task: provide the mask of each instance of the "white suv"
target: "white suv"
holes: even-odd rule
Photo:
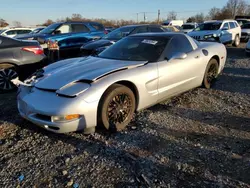
[[[9,28],[11,29],[6,29],[1,31],[0,34],[1,35],[6,36],[12,38],[16,36],[16,35],[23,34],[27,34],[33,31],[35,29],[31,28]]]
[[[238,21],[232,20],[224,20],[222,21],[217,20],[213,21],[208,21],[201,24],[191,32],[187,34],[197,40],[198,40],[218,41],[224,44],[227,44],[232,43],[235,47],[239,46],[240,42],[241,34],[241,28],[237,22]]]

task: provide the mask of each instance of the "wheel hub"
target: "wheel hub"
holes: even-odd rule
[[[107,117],[108,115],[108,121],[113,124],[122,123],[126,120],[128,116],[131,111],[132,104],[131,101],[130,97],[126,94],[119,94],[114,97],[113,98],[110,102],[108,106]]]
[[[18,78],[18,75],[16,71],[12,69],[1,69],[0,72],[0,89],[3,90],[10,90],[14,88],[15,87],[11,81],[13,79]]]

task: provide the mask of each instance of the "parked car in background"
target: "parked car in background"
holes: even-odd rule
[[[36,68],[40,68],[45,65],[46,62],[44,61],[46,57],[43,52],[43,50],[37,41],[24,41],[13,39],[8,37],[0,36],[0,92],[13,90],[15,87],[10,80],[17,78],[24,79],[27,75],[32,73]]]
[[[113,27],[105,27],[105,29],[107,32],[108,33],[109,33],[114,30],[116,29]]]
[[[171,26],[180,26],[181,27],[184,23],[184,21],[182,20],[165,20],[167,21],[163,21],[162,25]]]
[[[232,43],[233,45],[237,47],[240,43],[241,33],[241,28],[238,23],[234,20],[216,20],[212,21],[208,21],[201,24],[191,32],[187,34],[197,40],[202,40],[217,41],[226,44]]]
[[[188,33],[192,31],[197,27],[198,27],[198,24],[196,23],[186,23],[181,26],[181,31],[185,33],[185,34]]]
[[[167,30],[165,31],[172,32],[180,32],[180,30],[175,26],[162,26]]]
[[[246,43],[250,38],[250,22],[248,23],[247,23],[241,26],[241,40],[245,41]]]
[[[36,34],[43,30],[45,27],[37,27],[39,28],[34,28],[29,34],[28,32],[29,35],[34,34]],[[13,37],[14,38],[19,38],[24,37],[28,34],[27,33],[25,34],[19,34]]]
[[[22,83],[17,80],[13,81],[17,84],[21,84],[17,98],[18,108],[19,112],[22,117],[47,130],[58,133],[62,133],[83,130],[87,132],[94,131],[97,124],[104,127],[110,131],[121,131],[129,124],[135,112],[139,111],[169,98],[187,91],[202,85],[206,88],[210,88],[224,67],[227,53],[224,45],[219,43],[199,43],[188,36],[180,33],[166,33],[150,33],[138,34],[126,37],[101,53],[96,57],[91,56],[83,58],[68,59],[52,64],[37,72],[28,80]]]
[[[157,32],[166,32],[167,30],[163,27],[159,25],[148,25],[144,24],[142,25],[134,25],[124,26],[117,29],[111,32],[107,35],[106,35],[99,40],[91,41],[85,44],[81,47],[81,55],[83,56],[87,56],[93,54],[97,54],[101,52],[105,49],[109,47],[116,42],[125,37],[129,35],[138,33]]]
[[[5,36],[12,38],[16,36],[17,35],[23,34],[27,34],[33,31],[35,29],[31,28],[8,28],[10,29],[6,29],[1,32],[0,31],[0,35]]]
[[[250,40],[248,40],[245,51],[246,51],[246,55],[249,56],[250,56]]]
[[[32,40],[38,40],[41,45],[44,49],[48,48],[47,44],[49,40],[52,42],[56,43],[60,46],[71,45],[71,41],[68,45],[66,38],[74,38],[72,39],[74,42],[75,37],[79,37],[84,36],[91,35],[94,37],[101,37],[106,34],[105,33],[104,27],[102,24],[95,22],[62,22],[58,23],[55,23],[49,26],[38,33],[36,34],[29,34],[25,36],[19,37],[17,38],[19,39]],[[60,42],[63,41],[65,42]]]

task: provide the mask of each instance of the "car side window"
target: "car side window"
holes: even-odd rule
[[[60,27],[55,31],[59,31],[61,34],[68,33],[72,32],[71,29],[70,25],[66,24],[62,24],[64,25],[60,25],[62,26]]]
[[[9,30],[11,31],[7,31],[6,34],[7,35],[16,35],[17,34],[16,30]]]
[[[83,24],[72,24],[71,27],[72,32],[89,32],[90,30]]]
[[[148,28],[146,27],[139,27],[135,29],[131,34],[141,33],[145,33],[148,32]]]
[[[227,28],[228,31],[229,28],[229,24],[228,23],[224,23],[223,27],[221,28]]]
[[[235,24],[233,22],[229,22],[230,28],[231,29],[235,28]]]
[[[149,32],[164,32],[164,30],[158,27],[151,27],[153,26],[149,27]]]
[[[172,58],[173,55],[179,52],[182,53],[188,53],[193,51],[193,48],[188,39],[183,35],[178,35],[180,36],[174,36],[169,43],[166,49],[166,51],[165,56],[168,60]]]
[[[31,30],[17,30],[17,34],[26,34],[31,32]]]
[[[237,22],[233,22],[235,26],[235,28],[240,26],[238,24]]]

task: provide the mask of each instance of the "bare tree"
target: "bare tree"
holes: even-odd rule
[[[214,18],[214,20],[217,19],[219,18],[217,17],[219,17],[221,13],[221,9],[214,7],[209,11],[208,16],[208,18],[213,20]]]
[[[235,18],[236,15],[245,15],[247,12],[248,5],[246,1],[244,0],[228,0],[228,1],[225,7],[224,8],[224,12],[227,12],[228,16],[230,16],[230,18]]]
[[[194,16],[195,20],[197,23],[201,23],[205,21],[205,17],[203,13],[198,13],[200,14],[197,14]]]
[[[22,26],[21,22],[17,21],[13,21],[13,26],[16,27],[22,27]]]
[[[0,19],[0,27],[5,27],[9,25],[4,19]]]
[[[48,26],[54,23],[51,19],[49,19],[45,21],[42,25],[44,26]]]
[[[169,12],[167,16],[167,20],[176,20],[177,18],[177,13],[174,11],[170,11],[172,12]]]
[[[82,15],[80,14],[72,14],[71,20],[74,21],[83,21]]]

